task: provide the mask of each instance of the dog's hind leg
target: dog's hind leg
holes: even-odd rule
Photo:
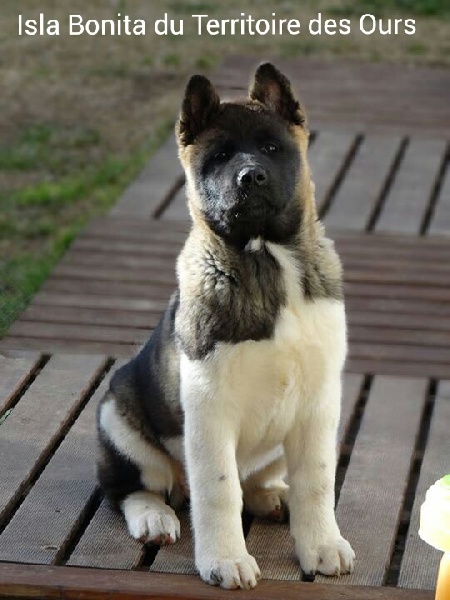
[[[101,485],[108,498],[123,512],[129,532],[134,538],[147,543],[163,544],[174,543],[180,536],[180,523],[174,511],[164,500],[178,484],[173,462],[169,457],[143,437],[141,433],[132,427],[124,416],[117,411],[115,397],[109,392],[100,405],[98,413],[98,423],[100,447],[100,455],[98,463],[98,474]]]
[[[289,486],[285,483],[284,478],[286,475],[286,465],[284,455],[266,465],[261,469],[249,476],[242,484],[245,509],[253,515],[276,521],[283,521],[287,519],[288,515],[288,506]]]

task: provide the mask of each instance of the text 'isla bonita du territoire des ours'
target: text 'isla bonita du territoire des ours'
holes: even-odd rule
[[[348,35],[355,25],[350,19],[344,18],[338,20],[325,18],[319,12],[316,18],[309,19],[305,25],[300,19],[278,18],[274,12],[268,19],[262,18],[257,19],[242,12],[238,18],[216,19],[203,14],[193,15],[188,19],[170,18],[167,13],[150,23],[143,19],[134,19],[129,16],[118,13],[115,19],[86,19],[80,14],[70,14],[65,22],[49,17],[44,13],[40,13],[36,18],[30,18],[22,14],[18,15],[18,34],[32,36],[37,35],[58,36],[66,33],[72,36],[88,35],[93,36],[144,36],[149,34],[160,35],[183,35],[188,27],[191,32],[193,27],[198,36],[206,35],[213,36],[221,35],[250,36],[290,35],[295,36],[305,32],[310,35]],[[358,27],[362,34],[398,35],[402,34],[413,35],[416,29],[414,19],[388,18],[381,19],[369,14],[364,14],[358,20]]]

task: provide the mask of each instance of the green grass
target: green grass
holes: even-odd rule
[[[13,195],[13,200],[18,207],[31,206],[48,206],[55,207],[72,202],[87,195],[89,193],[94,193],[98,188],[108,186],[115,185],[128,166],[124,160],[114,159],[109,159],[103,164],[93,168],[87,168],[76,174],[62,178],[56,181],[43,181],[35,185],[25,187]]]
[[[189,14],[206,14],[214,12],[217,6],[212,2],[200,2],[192,1],[188,4],[184,1],[173,1],[169,2],[167,7],[169,11],[178,14],[186,14],[188,8]]]
[[[45,169],[55,173],[65,172],[69,169],[76,169],[84,164],[89,164],[89,157],[92,149],[100,143],[100,135],[96,130],[81,128],[68,128],[56,123],[44,123],[33,124],[22,133],[15,142],[0,146],[0,170],[22,170],[26,171],[40,169]],[[84,155],[86,149],[91,151]]]
[[[204,55],[206,56],[201,56],[196,59],[195,62],[195,67],[199,69],[206,70],[212,69],[216,64],[218,61],[217,57],[213,55]]]
[[[0,195],[2,210],[0,217],[0,243],[17,238],[20,243],[21,250],[8,259],[8,245],[0,261],[0,337],[5,334],[11,324],[25,308],[77,234],[92,216],[100,214],[113,205],[128,183],[133,178],[172,129],[174,123],[166,121],[157,128],[153,136],[129,157],[111,157],[101,163],[76,170],[68,175],[60,174],[59,161],[52,163],[55,170],[53,181],[43,181],[36,184],[23,187],[13,193]],[[49,151],[53,139],[52,128],[38,126],[24,134],[11,149],[11,156],[16,157],[11,163],[15,168],[24,170],[39,167]],[[27,248],[37,239],[39,251],[34,253]]]
[[[164,56],[163,60],[163,64],[168,67],[178,67],[182,64],[182,59],[180,55],[176,53],[169,53]]]
[[[26,252],[0,265],[0,336],[5,334],[10,325],[25,308],[31,298],[36,292],[50,273],[54,265],[70,244],[78,231],[77,223],[71,228],[58,232],[53,238],[48,248],[43,254],[37,255]]]

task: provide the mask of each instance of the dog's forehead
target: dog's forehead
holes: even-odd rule
[[[289,133],[289,127],[282,119],[259,103],[247,100],[247,101],[229,103],[225,102],[220,105],[220,110],[215,116],[210,126],[211,131],[216,135],[222,133],[231,136],[236,139],[247,139],[257,132],[265,131],[269,134],[283,136]]]

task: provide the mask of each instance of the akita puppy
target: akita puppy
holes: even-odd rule
[[[302,571],[306,574],[338,575],[353,570],[354,551],[341,535],[334,514],[334,488],[336,461],[336,434],[340,412],[341,374],[346,354],[346,327],[340,262],[317,217],[307,157],[308,136],[303,109],[293,95],[289,81],[269,63],[258,67],[247,100],[222,103],[211,83],[204,76],[194,76],[188,83],[177,128],[179,155],[185,171],[192,228],[177,263],[178,287],[153,335],[137,356],[113,376],[110,388],[98,409],[98,429],[100,442],[99,477],[106,494],[122,509],[130,534],[139,540],[160,544],[176,542],[181,529],[174,509],[189,494],[195,542],[195,562],[203,581],[226,588],[254,588],[261,572],[246,548],[241,519],[242,506],[259,516],[280,519],[289,505],[290,527]]]

